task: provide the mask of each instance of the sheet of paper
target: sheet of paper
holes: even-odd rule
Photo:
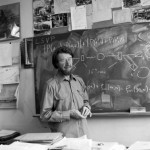
[[[111,8],[115,8],[122,7],[122,0],[111,0]]]
[[[110,9],[102,9],[104,10],[100,10],[96,11],[97,10],[93,11],[93,15],[92,18],[93,22],[98,22],[110,20],[112,19],[112,10]]]
[[[12,49],[10,48],[12,48],[11,45],[12,44],[7,44],[9,43],[5,44],[0,44],[0,66],[7,66],[12,65]]]
[[[0,99],[0,101],[6,100],[4,101],[9,100],[7,101],[12,100],[17,98],[16,90],[17,92],[18,90],[18,85],[20,83],[15,84],[2,84],[4,85],[1,84]]]
[[[20,142],[16,141],[18,142],[15,142],[9,145],[0,145],[0,149],[3,150],[48,150],[49,146],[47,145],[37,144],[33,143],[35,144],[30,143],[26,143]]]
[[[75,0],[54,0],[54,12],[55,14],[66,13],[70,13],[70,7],[75,7],[76,5]]]
[[[92,141],[91,139],[79,138],[67,138],[65,136],[62,140],[55,144],[50,146],[50,148],[65,147],[65,150],[91,150],[92,146]]]
[[[94,0],[95,2],[93,3],[96,3],[96,6],[98,10],[101,10],[111,8],[111,1],[113,0]],[[93,1],[92,0],[92,2],[93,2]]]
[[[71,7],[71,18],[72,26],[72,30],[85,29],[87,29],[87,25],[86,12],[86,6],[85,5],[81,5],[83,6]]]
[[[134,143],[127,149],[130,150],[149,150],[150,148],[150,142],[148,141],[138,141]]]
[[[14,66],[10,67],[0,68],[0,84],[6,84],[19,83],[19,66]]]
[[[111,6],[111,2],[112,1],[108,0],[105,2],[105,0],[102,0],[102,4],[101,1],[96,0],[92,0],[93,9],[92,20],[94,22],[98,22],[110,20],[112,19],[112,13]]]
[[[141,4],[142,6],[146,6],[150,5],[150,0],[141,0]]]
[[[19,64],[20,62],[20,43],[18,42],[14,42],[16,43],[11,43],[12,57],[12,64]]]
[[[85,5],[86,7],[86,13],[87,25],[87,29],[92,29],[93,22],[92,21],[92,15],[93,9],[92,4],[88,4],[90,5]]]
[[[100,10],[114,8],[122,7],[122,0],[92,0],[92,2],[94,9]]]
[[[116,24],[128,22],[132,22],[131,13],[130,9],[129,8],[125,8],[127,9],[117,10],[113,11],[113,23]]]

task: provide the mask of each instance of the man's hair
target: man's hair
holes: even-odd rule
[[[73,53],[70,48],[66,47],[67,46],[63,46],[58,48],[53,52],[52,59],[52,63],[54,67],[54,68],[58,69],[58,64],[57,66],[58,62],[58,54],[63,53],[69,54],[73,57],[74,56]]]

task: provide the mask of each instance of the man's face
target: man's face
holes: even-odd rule
[[[70,75],[72,70],[72,63],[73,65],[72,56],[69,54],[65,53],[61,53],[59,54],[58,55],[58,69],[65,75]]]

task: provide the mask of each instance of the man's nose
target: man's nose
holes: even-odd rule
[[[66,63],[67,65],[71,63],[70,62],[67,58]]]

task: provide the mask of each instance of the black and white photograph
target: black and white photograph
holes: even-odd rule
[[[14,3],[12,4],[4,5],[0,6],[0,41],[5,40],[9,40],[16,39],[20,38],[20,3]]]
[[[62,13],[64,14],[60,14],[52,15],[52,28],[54,28],[63,27],[68,25],[68,17],[67,13]]]
[[[141,0],[123,0],[122,4],[124,5],[121,7],[126,8],[136,7],[141,5]]]
[[[133,21],[136,23],[149,22],[150,22],[150,8],[140,8],[142,9],[138,9],[134,11],[133,12]]]
[[[92,0],[75,0],[76,2],[76,4],[77,6],[84,5],[92,4]]]
[[[52,16],[54,13],[54,1],[52,0],[33,0],[33,26],[34,36],[45,35],[49,35],[51,33],[50,30],[52,27]]]

